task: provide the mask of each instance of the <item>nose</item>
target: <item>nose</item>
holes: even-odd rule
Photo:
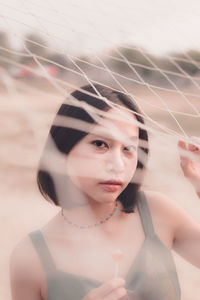
[[[121,154],[121,149],[114,149],[114,150],[110,152],[106,162],[107,170],[107,171],[112,172],[118,174],[118,173],[122,173],[124,170],[124,160],[122,152]]]

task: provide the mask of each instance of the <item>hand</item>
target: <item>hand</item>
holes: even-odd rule
[[[121,278],[116,278],[118,279],[113,279],[103,284],[99,287],[91,290],[82,300],[116,300],[120,299],[126,295],[127,293],[126,289],[124,288],[125,282],[125,280]]]
[[[180,140],[179,140],[178,144],[180,156],[180,165],[185,176],[192,184],[194,187],[199,197],[200,197],[200,138],[198,137],[191,137],[190,141],[188,143],[184,141]],[[194,142],[195,144],[192,143]]]

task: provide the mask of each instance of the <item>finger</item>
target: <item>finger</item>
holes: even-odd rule
[[[194,167],[192,166],[187,166],[184,168],[182,168],[182,170],[184,174],[185,177],[189,179],[188,180],[192,181],[190,182],[195,181],[196,183],[197,173]],[[198,181],[199,183],[199,180]]]
[[[193,152],[195,151],[195,152],[200,150],[200,144],[198,148],[197,146],[193,144],[189,144],[188,149],[189,150]]]
[[[178,147],[183,148],[181,149],[187,150],[187,143],[185,141],[179,140],[178,143]]]
[[[190,138],[190,143],[187,143],[181,140],[180,139],[178,143],[180,158],[183,157],[187,157],[191,159],[192,160],[196,160],[197,157],[196,156],[197,154],[199,157],[200,153],[200,138],[198,138],[199,144],[199,148],[196,144],[198,143],[195,141],[195,145],[191,143],[191,139]],[[195,156],[190,156],[194,154]],[[196,139],[197,141],[197,138]]]
[[[188,155],[187,143],[181,140],[179,140],[178,145],[178,147],[180,159],[184,160],[184,158],[187,159]]]
[[[114,290],[109,294],[104,297],[104,300],[116,300],[120,299],[126,295],[127,295],[127,290],[123,287],[119,288],[118,288]]]
[[[184,156],[180,156],[180,164],[182,168],[183,168],[188,165],[190,161],[189,160],[188,158]]]
[[[198,137],[192,136],[191,138],[193,142],[194,140],[194,145],[191,141],[189,145],[189,150],[193,152],[195,152],[195,153],[200,151],[200,137]]]
[[[186,150],[195,151],[197,150],[198,152],[200,145],[200,137],[193,136],[192,135],[188,141],[188,143],[182,140],[179,140],[178,143],[178,147],[183,149]],[[191,142],[194,141],[194,144]]]
[[[118,279],[113,279],[108,282],[104,283],[104,284],[97,288],[92,290],[90,293],[90,297],[93,299],[104,297],[110,293],[114,290],[123,287],[125,284],[125,280],[122,278],[116,278]]]

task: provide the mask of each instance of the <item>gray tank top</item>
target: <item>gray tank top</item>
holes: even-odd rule
[[[125,279],[128,298],[125,299],[136,300],[176,300],[181,299],[181,293],[175,265],[171,252],[162,242],[156,234],[154,230],[152,221],[146,198],[144,192],[140,191],[137,205],[145,234],[145,239],[141,247],[139,252],[133,262]],[[32,241],[41,261],[46,273],[47,283],[47,300],[81,300],[90,290],[100,286],[104,282],[82,276],[58,270],[55,265],[47,245],[40,230],[35,230],[28,234]]]

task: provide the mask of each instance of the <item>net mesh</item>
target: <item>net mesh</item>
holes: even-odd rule
[[[35,173],[51,123],[58,108],[65,99],[69,99],[70,93],[74,90],[81,90],[81,86],[89,84],[95,88],[95,83],[111,88],[128,96],[137,104],[141,111],[150,137],[150,157],[146,174],[143,184],[144,188],[155,189],[174,196],[184,206],[190,210],[189,205],[184,197],[179,197],[180,191],[193,192],[189,184],[183,186],[184,182],[179,166],[177,144],[179,139],[191,142],[191,136],[198,136],[200,125],[200,54],[198,46],[194,43],[185,47],[181,47],[181,39],[187,39],[194,32],[197,24],[194,14],[194,27],[188,33],[184,27],[176,28],[175,38],[177,42],[175,49],[159,54],[149,46],[154,43],[154,35],[157,29],[154,24],[154,30],[138,31],[139,18],[130,1],[123,3],[116,1],[67,1],[64,6],[63,1],[47,1],[43,2],[39,1],[15,1],[0,2],[1,9],[0,30],[0,92],[1,106],[0,133],[2,141],[0,150],[1,176],[6,184],[1,186],[2,193],[9,195],[8,190],[19,191],[19,187],[30,192],[34,185]],[[67,125],[84,128],[85,124],[79,123],[74,123],[69,119]],[[179,8],[179,13],[186,13],[187,9],[184,5]],[[149,27],[148,19],[143,18],[144,26]],[[145,6],[142,1],[140,9],[145,13]],[[157,8],[149,7],[150,15]],[[66,120],[58,119],[57,123],[64,124]],[[94,113],[85,106],[86,110],[94,117]],[[97,92],[97,97],[101,99],[101,95]],[[191,208],[191,212],[195,217],[195,213]],[[21,171],[21,178],[17,175]]]
[[[2,32],[1,58],[1,80],[2,86],[13,100],[11,106],[15,103],[16,107],[27,121],[33,133],[35,144],[40,145],[38,128],[42,129],[46,125],[41,116],[35,111],[30,101],[24,100],[21,94],[33,94],[40,99],[44,97],[43,103],[50,107],[49,98],[58,98],[62,99],[74,89],[80,89],[81,85],[89,84],[93,86],[97,84],[110,87],[127,95],[140,107],[147,124],[147,128],[154,137],[160,137],[159,148],[166,147],[166,140],[175,142],[181,137],[186,137],[197,134],[197,130],[199,123],[199,51],[188,51],[164,55],[159,57],[141,47],[125,43],[127,37],[132,34],[131,27],[129,6],[122,7],[119,2],[109,10],[99,3],[85,5],[71,2],[68,3],[68,10],[61,11],[62,6],[55,7],[53,1],[48,1],[48,5],[44,4],[20,1],[17,6],[11,2],[7,4],[1,3],[3,9],[1,21],[3,27],[9,31],[10,38],[14,40],[18,47],[11,47]],[[123,22],[117,22],[121,8],[124,15]],[[107,31],[102,31],[102,15],[104,25]],[[109,21],[112,14],[113,16],[112,22]],[[78,42],[73,41],[75,35]]]

